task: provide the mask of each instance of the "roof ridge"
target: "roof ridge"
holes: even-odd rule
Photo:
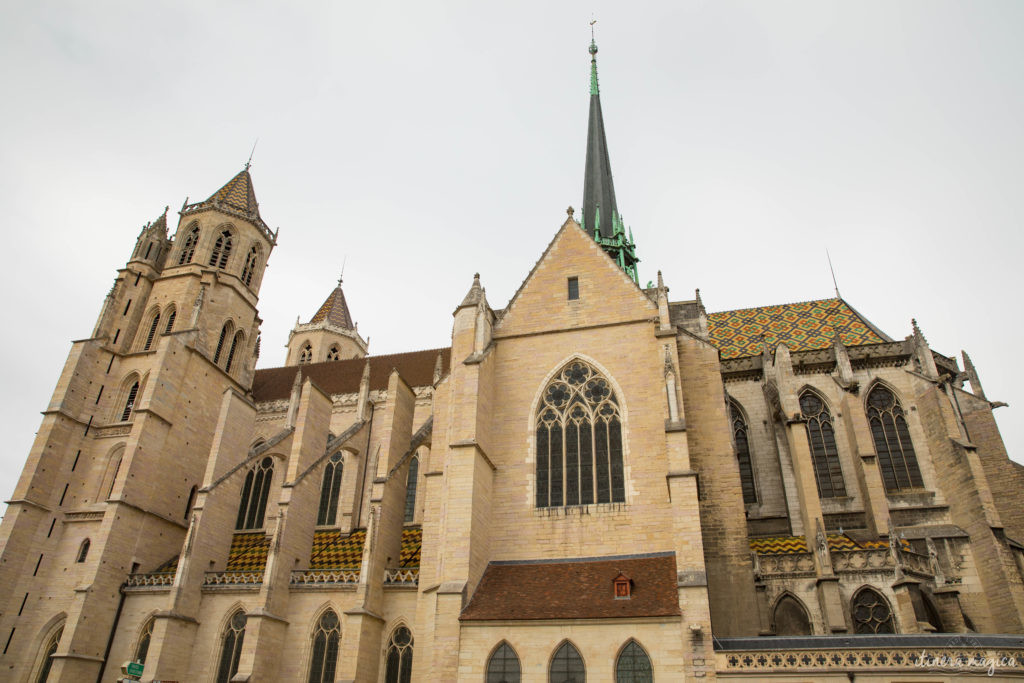
[[[851,308],[843,299],[836,297],[829,297],[825,298],[788,302],[779,304],[769,304],[719,311],[709,312],[708,316],[716,315],[720,315],[745,311],[750,311],[779,306],[791,306],[796,305],[817,303],[829,301],[834,301],[842,303]],[[687,303],[685,302],[669,302],[672,303]],[[690,300],[691,303],[696,300]]]

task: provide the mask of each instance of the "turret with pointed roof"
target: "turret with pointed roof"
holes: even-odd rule
[[[249,172],[249,163],[241,171],[206,200],[191,204],[185,203],[180,212],[182,217],[205,210],[214,209],[231,216],[242,218],[261,229],[272,244],[276,244],[277,232],[272,232],[260,216],[258,204],[254,192],[252,178]]]
[[[596,58],[598,50],[593,37],[588,51],[591,55],[590,100],[583,199],[581,221],[583,227],[604,249],[634,281],[638,282],[637,264],[639,260],[636,255],[631,232],[628,236],[617,207],[599,93]]]
[[[327,297],[308,323],[297,323],[289,335],[287,365],[293,365],[365,357],[368,351],[368,342],[362,339],[352,319],[342,288],[342,279],[339,277],[337,285]]]

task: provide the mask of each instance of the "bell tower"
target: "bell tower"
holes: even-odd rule
[[[342,278],[339,277],[337,285],[307,324],[298,322],[289,334],[288,349],[286,365],[292,365],[366,357],[369,343],[360,336],[357,325],[353,321],[342,288]]]

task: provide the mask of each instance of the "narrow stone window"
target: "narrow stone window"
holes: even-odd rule
[[[193,485],[190,490],[184,512],[183,518],[187,521],[190,513],[194,504],[197,493],[197,486]]]
[[[878,592],[866,586],[856,593],[853,599],[851,610],[856,633],[895,633],[894,624],[891,609],[887,601]]]
[[[130,420],[133,413],[139,387],[139,382],[137,381],[130,387],[125,405],[120,417],[122,422]]]
[[[163,334],[170,334],[172,331],[176,316],[176,309],[172,307],[169,312],[166,326]]]
[[[141,664],[145,664],[153,632],[155,622],[154,618],[150,618],[143,627],[135,652],[134,661]]]
[[[228,321],[222,328],[215,351],[213,360],[214,364],[219,364],[220,357],[224,347],[224,343],[231,330],[231,325]]]
[[[148,333],[145,342],[143,350],[146,351],[150,350],[152,343],[157,331],[160,321],[160,315],[158,312],[153,319]]]
[[[635,639],[631,641],[622,649],[616,662],[616,683],[653,683],[653,670],[651,660],[645,651]]]
[[[217,683],[228,683],[237,672],[244,640],[247,618],[244,612],[240,611],[232,616],[223,635],[222,645],[216,680]]]
[[[221,233],[216,240],[208,265],[222,269],[226,267],[232,246],[232,236],[230,231],[225,229]]]
[[[806,425],[818,491],[820,498],[842,497],[846,496],[845,485],[836,445],[835,434],[831,414],[821,398],[811,391],[804,391],[799,400],[803,417],[807,420]]]
[[[49,675],[52,664],[52,658],[58,647],[63,631],[63,625],[61,625],[48,640],[43,652],[39,673],[36,678],[36,683],[46,683]]]
[[[247,256],[243,269],[241,279],[246,286],[250,286],[259,260],[259,247],[254,245],[250,250]]]
[[[869,393],[867,400],[867,411],[884,485],[887,491],[898,491],[902,489],[920,488],[924,486],[914,449],[903,410],[893,393],[879,384]]]
[[[570,642],[566,641],[559,648],[552,659],[549,669],[549,683],[579,683],[585,680],[586,675],[584,663],[578,651]]]
[[[514,650],[507,642],[503,641],[493,652],[488,662],[486,679],[486,683],[520,683],[521,677],[521,668],[520,661]]]
[[[241,331],[238,331],[233,338],[225,363],[225,369],[226,373],[231,371],[232,364],[237,348],[240,343],[244,343],[243,335]]]
[[[322,483],[317,522],[318,525],[335,525],[343,472],[343,458],[341,453],[335,453],[330,458],[325,467]]]
[[[146,253],[145,254],[144,259],[148,259],[150,255],[152,249],[153,243],[149,242],[147,245]]]
[[[240,506],[236,524],[238,530],[256,529],[263,528],[266,506],[273,477],[273,459],[267,456],[247,473],[242,489]]]
[[[743,500],[745,504],[757,503],[757,496],[749,446],[748,431],[746,422],[740,409],[734,402],[730,402],[730,409],[732,425],[734,447],[738,462]]]
[[[411,679],[413,652],[413,638],[408,628],[400,625],[392,634],[386,651],[385,683],[411,683]]]
[[[198,226],[194,226],[187,234],[183,243],[178,262],[179,266],[192,262],[195,250],[199,240],[199,230]]]
[[[589,365],[580,361],[572,361],[563,368],[544,390],[536,422],[536,494],[535,503],[537,507],[556,507],[625,501],[624,484],[622,430],[618,401],[607,380]]]
[[[410,460],[407,478],[407,484],[405,501],[404,518],[404,522],[413,522],[415,517],[415,509],[418,479],[418,457],[414,457]]]
[[[579,284],[578,277],[568,277],[568,300],[577,300],[580,298],[579,289]]]
[[[86,561],[91,544],[90,539],[86,538],[81,544],[76,558],[76,563],[83,563]]]
[[[319,619],[313,634],[312,651],[312,658],[308,683],[334,683],[340,636],[340,622],[336,613],[328,608]]]

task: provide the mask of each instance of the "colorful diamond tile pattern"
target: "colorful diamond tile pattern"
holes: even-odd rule
[[[311,319],[310,324],[320,323],[326,321],[336,326],[348,329],[352,329],[354,327],[341,286],[335,288]]]
[[[820,300],[713,313],[708,315],[709,334],[712,342],[719,348],[723,359],[727,359],[758,355],[763,350],[761,334],[771,350],[779,343],[786,343],[791,351],[798,351],[828,348],[837,333],[845,346],[881,343],[886,341],[875,332],[841,299]]]
[[[255,199],[250,175],[246,169],[238,174],[206,201],[215,200],[245,213],[258,215],[258,206]]]
[[[422,542],[422,528],[410,527],[403,529],[401,550],[400,557],[400,567],[404,568],[419,567]]]
[[[265,567],[267,556],[272,538],[263,532],[237,532],[233,535],[226,571],[250,571],[261,570]]]
[[[180,555],[175,555],[152,571],[155,573],[176,572]]]
[[[310,569],[359,569],[366,536],[365,530],[358,530],[344,536],[337,530],[316,530],[314,534],[310,563]]]
[[[748,542],[751,550],[761,555],[780,555],[805,553],[809,552],[804,536],[781,536],[776,537],[749,538]],[[828,534],[827,539],[829,549],[833,551],[873,549],[888,547],[888,542],[881,539],[857,542],[845,534]],[[911,551],[912,547],[908,541],[900,540],[904,550]]]

